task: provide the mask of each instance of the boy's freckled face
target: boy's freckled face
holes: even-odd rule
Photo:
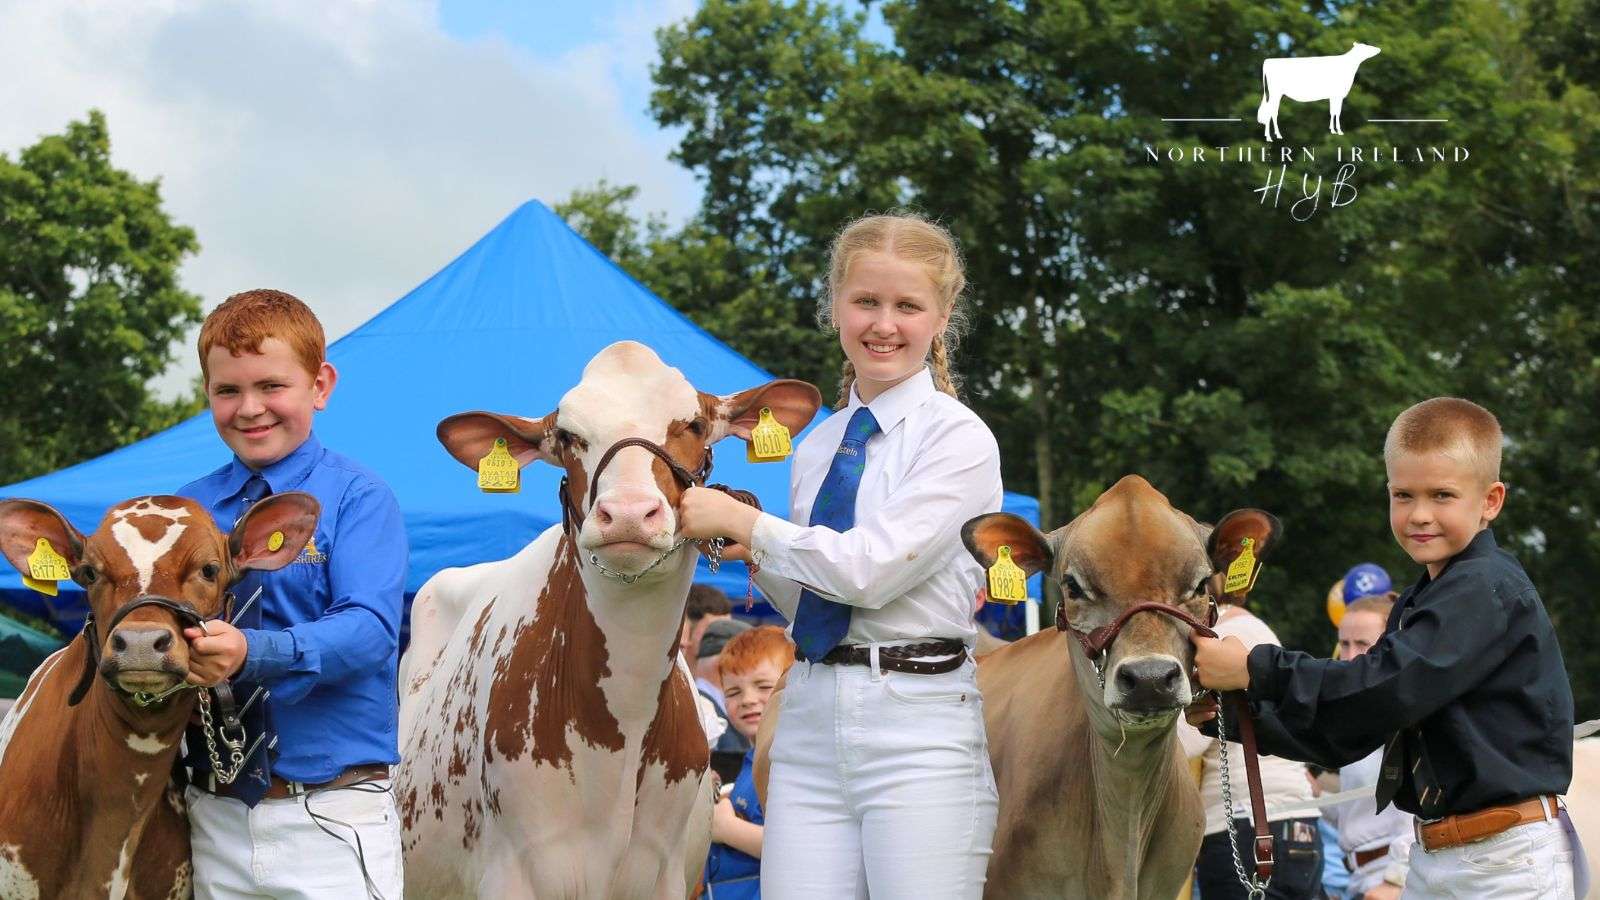
[[[278,337],[262,340],[261,353],[246,353],[235,357],[226,347],[212,346],[207,357],[207,397],[217,431],[229,448],[249,467],[257,470],[283,459],[305,441],[311,430],[314,411],[324,409],[337,377],[332,365],[324,362],[315,376],[308,372],[292,349]]]
[[[736,674],[723,673],[723,686],[726,708],[735,730],[746,738],[753,738],[759,727],[762,715],[775,686],[784,671],[773,660],[764,660],[748,671]]]
[[[1402,548],[1418,563],[1426,566],[1431,577],[1436,577],[1450,559],[1462,551],[1483,528],[1497,516],[1503,504],[1505,489],[1501,481],[1485,484],[1482,477],[1465,464],[1439,452],[1426,453],[1400,453],[1388,461],[1391,530]]]

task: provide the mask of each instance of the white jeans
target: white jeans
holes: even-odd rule
[[[237,898],[280,898],[290,900],[352,900],[381,895],[382,900],[400,900],[402,893],[400,825],[391,792],[358,788],[332,789],[294,798],[262,800],[253,810],[233,798],[219,797],[191,786],[186,791],[190,819],[195,898],[199,900],[233,900]],[[369,877],[377,895],[370,893],[365,880]],[[339,837],[332,836],[318,827],[318,821]],[[370,782],[387,788],[387,781]],[[359,834],[361,857],[356,854]]]
[[[1529,822],[1480,841],[1431,852],[1424,850],[1420,841],[1413,847],[1403,900],[1458,898],[1494,898],[1498,900],[1574,900],[1573,849],[1560,820]]]
[[[988,755],[974,665],[969,658],[958,670],[940,675],[877,672],[866,666],[794,664],[780,698],[780,719],[773,743],[761,872],[761,893],[764,900],[865,897],[881,900],[980,897],[997,816],[997,793]]]

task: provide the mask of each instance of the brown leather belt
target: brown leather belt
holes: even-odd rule
[[[1388,847],[1379,847],[1374,849],[1354,851],[1348,855],[1351,862],[1350,868],[1352,872],[1376,860],[1386,857],[1389,852]]]
[[[264,793],[264,799],[285,799],[324,789],[344,787],[363,781],[389,778],[389,767],[384,764],[363,764],[347,768],[334,778],[326,782],[312,784],[288,781],[276,775],[272,775],[270,785]],[[196,785],[214,793],[220,793],[213,776],[209,775]]]
[[[932,641],[898,646],[880,646],[878,650],[879,666],[884,670],[926,675],[941,674],[958,669],[967,658],[966,648],[962,641],[955,639],[937,639]],[[839,645],[816,662],[832,665],[869,665],[871,660],[870,645]],[[948,659],[932,661],[920,661],[913,657],[939,656],[950,655]],[[797,647],[794,657],[800,661],[807,661]]]
[[[1426,851],[1431,852],[1485,839],[1522,824],[1538,821],[1555,820],[1559,812],[1556,798],[1550,794],[1508,805],[1489,807],[1473,812],[1449,816],[1430,822],[1416,821],[1417,838]]]

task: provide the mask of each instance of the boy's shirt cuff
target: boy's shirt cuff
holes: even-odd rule
[[[276,631],[245,629],[241,631],[247,642],[247,656],[241,668],[235,677],[243,680],[259,682],[285,674],[297,654],[294,637],[290,631]]]
[[[1273,644],[1263,643],[1257,645],[1250,650],[1247,659],[1247,669],[1249,676],[1249,684],[1246,690],[1246,696],[1252,703],[1264,701],[1277,702],[1281,699],[1284,687],[1281,677],[1284,673],[1278,663],[1282,652],[1281,648]]]

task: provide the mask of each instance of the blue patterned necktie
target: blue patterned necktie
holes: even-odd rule
[[[853,415],[813,504],[809,525],[824,526],[841,533],[854,526],[857,494],[866,463],[866,442],[881,429],[870,409],[862,405]],[[818,661],[842,641],[849,629],[853,609],[848,605],[823,598],[809,589],[802,589],[791,634],[807,660]]]
[[[253,808],[262,798],[270,785],[270,762],[276,742],[267,709],[268,692],[263,685],[235,678],[232,682],[233,696],[240,709],[240,719],[245,731],[244,749],[249,753],[237,778],[231,785],[218,785],[218,792],[238,799]],[[263,598],[258,596],[253,603],[249,602],[264,583],[263,572],[247,571],[235,586],[237,612],[232,624],[238,629],[261,629]],[[272,493],[270,486],[262,476],[254,473],[243,487],[240,519],[252,506]],[[228,764],[227,754],[223,752],[224,765]]]

